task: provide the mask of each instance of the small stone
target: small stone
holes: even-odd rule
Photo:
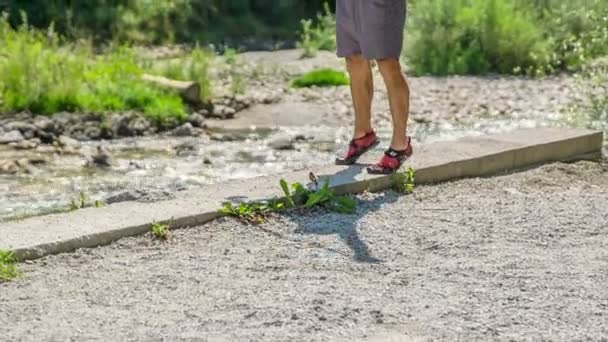
[[[48,144],[50,144],[54,142],[56,138],[55,134],[51,132],[42,131],[38,130],[37,135],[43,143]]]
[[[268,146],[276,150],[291,150],[295,149],[292,138],[288,136],[278,136],[268,142]]]
[[[57,140],[60,146],[66,148],[76,149],[80,148],[81,145],[79,141],[70,137],[63,135],[57,139]]]
[[[24,137],[22,134],[19,130],[11,130],[11,131],[4,133],[0,134],[0,144],[6,144],[20,142],[26,139]]]
[[[192,136],[193,134],[193,128],[192,124],[188,122],[176,128],[172,131],[171,130],[171,135],[176,136]]]
[[[40,139],[36,138],[29,140],[22,140],[24,141],[10,143],[9,146],[19,150],[24,150],[33,149],[37,147],[41,143]]]
[[[102,130],[98,127],[93,126],[90,126],[86,127],[83,133],[83,136],[88,140],[96,140],[100,139],[103,135],[103,134]]]
[[[54,121],[45,117],[38,117],[34,122],[34,126],[35,126],[40,130],[47,132],[52,132],[55,130],[55,126]]]
[[[229,119],[233,118],[236,113],[235,109],[231,107],[223,105],[216,105],[213,112],[213,116],[222,119]]]
[[[211,160],[205,157],[203,161],[203,164],[207,165],[211,165],[212,164]]]
[[[13,160],[0,160],[0,174],[14,174],[18,172],[20,168],[17,162]]]
[[[189,118],[189,122],[193,127],[204,128],[206,127],[205,123],[205,119],[203,115],[198,113],[193,113]]]
[[[97,146],[97,150],[96,154],[92,155],[90,160],[88,164],[91,166],[102,167],[110,167],[112,164],[112,159],[110,154],[100,145],[101,146]]]

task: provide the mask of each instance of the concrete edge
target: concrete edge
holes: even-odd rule
[[[432,184],[462,178],[488,176],[507,171],[515,171],[540,165],[549,162],[566,161],[570,162],[579,160],[600,158],[603,140],[602,132],[574,137],[542,144],[520,146],[489,154],[428,166],[424,166],[416,170],[416,184]],[[150,229],[152,222],[141,225],[129,226],[61,241],[42,244],[29,248],[14,249],[16,260],[24,260],[40,258],[47,255],[74,251],[79,248],[89,248],[109,244],[121,238],[145,234]],[[358,193],[366,191],[376,192],[390,188],[394,185],[393,175],[389,175],[352,181],[346,184],[331,187],[337,194]],[[201,225],[223,216],[218,208],[193,215],[175,218],[161,223],[170,223],[172,229],[177,229]]]

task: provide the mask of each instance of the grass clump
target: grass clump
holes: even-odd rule
[[[393,175],[394,186],[396,190],[402,193],[409,194],[413,193],[415,186],[415,170],[411,167],[406,171],[397,173]]]
[[[228,216],[236,217],[248,224],[261,224],[267,221],[269,214],[283,210],[285,207],[284,203],[277,200],[270,200],[272,201],[249,202],[245,202],[235,205],[229,202],[225,202],[220,212]]]
[[[169,225],[156,222],[152,224],[151,231],[152,235],[157,239],[162,240],[167,240],[169,237],[170,232],[170,228]]]
[[[139,65],[135,54],[131,49],[123,48],[114,49],[103,55],[96,55],[91,44],[86,42],[66,43],[54,31],[52,26],[45,32],[30,28],[24,18],[24,24],[15,30],[9,25],[7,15],[0,18],[0,99],[0,112],[12,112],[28,110],[38,114],[51,114],[62,111],[77,112],[81,111],[101,113],[132,110],[141,112],[148,118],[159,123],[169,119],[186,119],[186,109],[178,94],[165,91],[147,83],[140,78],[144,71]]]
[[[89,198],[86,193],[81,191],[78,198],[70,200],[69,209],[68,211],[73,211],[83,209],[89,207],[101,208],[102,207],[106,205],[103,201],[97,200],[91,203]]]
[[[297,47],[303,49],[303,57],[307,58],[314,57],[321,50],[334,51],[336,48],[336,20],[335,16],[331,11],[329,4],[325,1],[324,6],[324,11],[317,14],[316,22],[311,19],[306,19],[301,21],[302,29],[300,40]]]
[[[4,250],[0,250],[0,282],[4,282],[12,280],[16,278],[21,274],[17,267],[13,252]]]
[[[292,82],[292,86],[296,88],[313,87],[313,86],[322,87],[349,85],[350,83],[349,79],[345,73],[343,72],[327,68],[324,68],[307,73],[297,78]]]

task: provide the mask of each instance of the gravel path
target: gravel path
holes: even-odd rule
[[[496,178],[474,179],[418,188],[413,196],[401,196],[392,192],[363,195],[356,217],[319,212],[281,217],[259,227],[244,226],[232,219],[223,219],[201,227],[176,231],[168,243],[153,242],[150,237],[124,239],[110,246],[49,257],[24,265],[25,279],[0,285],[0,341],[76,340],[137,341],[347,341],[462,340],[607,340],[608,330],[608,166],[583,161],[575,164],[556,164]]]

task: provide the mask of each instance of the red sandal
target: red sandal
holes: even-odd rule
[[[347,154],[344,158],[336,158],[336,165],[351,165],[355,163],[363,154],[376,147],[380,143],[374,131],[372,131],[363,136],[363,137],[351,140]]]
[[[399,151],[392,148],[386,149],[384,156],[378,164],[368,167],[367,170],[369,174],[390,174],[397,171],[402,165],[405,160],[412,156],[413,152],[413,148],[411,142],[411,138],[408,137],[408,147],[404,150]]]

